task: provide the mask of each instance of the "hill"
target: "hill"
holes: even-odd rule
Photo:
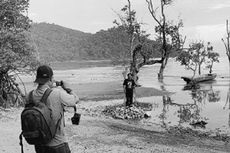
[[[88,37],[92,34],[85,33],[80,31],[70,29],[53,24],[41,23],[38,24],[33,24],[31,29],[31,33],[35,43],[38,48],[39,55],[42,60],[51,61],[59,61],[70,60],[79,59],[81,58],[79,46],[80,40]]]
[[[128,49],[128,38],[125,32],[120,28],[113,28],[106,30],[101,30],[95,34],[85,33],[80,31],[67,28],[58,25],[45,23],[39,23],[37,24],[33,24],[31,30],[31,34],[36,45],[40,56],[41,60],[50,61],[56,61],[77,60],[81,60],[104,59],[110,59],[115,58],[124,57],[123,51]]]

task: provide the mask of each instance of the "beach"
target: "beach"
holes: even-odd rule
[[[106,107],[115,105],[124,104],[124,95],[122,87],[123,79],[121,73],[123,68],[119,67],[103,67],[99,68],[87,68],[74,70],[55,70],[54,75],[57,80],[66,80],[71,82],[71,87],[80,96],[80,102],[77,106],[77,112],[81,114],[80,125],[72,125],[70,119],[73,115],[74,112],[72,108],[66,108],[65,119],[66,126],[65,130],[72,153],[108,153],[106,152],[115,153],[119,152],[122,153],[173,153],[177,152],[182,153],[224,153],[230,151],[230,145],[229,140],[224,140],[223,137],[210,137],[201,132],[195,132],[178,128],[163,128],[161,122],[153,122],[149,120],[133,121],[129,120],[115,119],[102,113]],[[19,135],[21,131],[20,118],[20,114],[23,108],[8,108],[0,111],[0,135],[1,139],[0,144],[0,152],[5,153],[15,153],[20,152],[19,139]],[[173,95],[173,93],[149,86],[144,85],[141,87],[137,88],[137,101],[141,103],[148,102],[152,103],[154,105],[158,105],[163,102],[156,100],[161,98],[165,95]],[[35,76],[23,76],[27,92],[36,86],[32,83]],[[27,144],[25,140],[23,140],[25,153],[35,153],[33,146]],[[155,106],[156,111],[161,106]],[[156,99],[151,100],[151,97],[155,97]],[[151,119],[156,118],[153,114]]]

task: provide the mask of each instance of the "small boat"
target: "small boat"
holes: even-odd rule
[[[181,77],[188,85],[192,80],[193,83],[197,83],[201,82],[214,80],[216,78],[217,74],[213,73],[215,74],[204,74],[193,78],[191,77]]]

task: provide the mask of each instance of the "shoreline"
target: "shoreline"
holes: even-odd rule
[[[66,127],[65,129],[68,141],[72,152],[88,152],[86,153],[103,152],[120,152],[124,153],[129,152],[148,153],[152,152],[157,153],[172,153],[176,152],[189,153],[217,153],[215,152],[222,153],[230,152],[230,145],[229,140],[224,141],[211,138],[205,136],[193,135],[195,133],[188,133],[191,131],[182,131],[182,129],[173,129],[168,131],[159,124],[151,124],[147,122],[144,125],[134,121],[114,119],[101,113],[106,106],[111,106],[124,103],[124,95],[122,85],[122,81],[120,78],[115,81],[107,81],[111,78],[105,77],[105,81],[98,80],[90,82],[78,83],[76,82],[71,84],[71,88],[79,95],[81,101],[77,106],[77,112],[81,114],[80,124],[78,126],[72,125],[70,119],[73,115],[73,108],[67,108],[65,113]],[[0,111],[0,129],[1,131],[0,136],[2,140],[0,143],[0,152],[9,153],[18,152],[20,149],[18,136],[20,133],[20,114],[23,108],[13,108],[8,110]],[[139,87],[137,88],[137,99],[141,101],[146,97],[163,96],[171,93],[161,91],[155,88]],[[33,146],[27,144],[24,139],[25,152],[34,153],[34,149]],[[34,87],[31,83],[27,84],[28,89]],[[93,76],[89,76],[88,81],[95,77]],[[72,75],[67,75],[67,79]]]
[[[212,138],[203,136],[199,136],[187,133],[183,134],[175,133],[179,131],[169,131],[156,124],[141,124],[137,121],[133,121],[116,119],[106,116],[101,113],[103,109],[107,106],[122,104],[123,100],[88,101],[87,102],[83,101],[77,106],[77,112],[81,114],[81,117],[79,125],[72,125],[70,118],[73,116],[73,108],[67,108],[65,114],[65,121],[66,125],[65,130],[71,151],[74,153],[78,152],[81,153],[91,153],[98,152],[102,153],[113,152],[120,152],[124,153],[128,152],[132,153],[136,152],[145,153],[173,153],[177,152],[184,153],[226,153],[230,151],[230,145],[228,141],[216,140]],[[0,143],[0,152],[11,153],[20,150],[18,135],[20,134],[20,114],[23,108],[12,108],[8,110],[1,111],[0,116],[0,123],[1,121],[0,130],[1,130],[0,137],[3,139]],[[25,140],[23,140],[25,152],[34,153],[34,147],[27,144]]]
[[[124,99],[124,93],[122,83],[121,81],[113,81],[111,82],[100,82],[92,83],[76,84],[72,84],[71,86],[74,91],[79,95],[80,100],[86,101],[90,100],[91,101],[100,101],[107,100],[120,99]],[[145,87],[137,87],[136,90],[136,97],[138,98],[156,96],[161,96],[171,94],[168,92],[166,92],[159,90],[155,88]]]

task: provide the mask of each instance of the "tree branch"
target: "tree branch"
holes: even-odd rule
[[[156,17],[156,16],[153,6],[152,0],[146,0],[146,1],[148,5],[148,9],[151,15],[158,24],[160,26],[162,26],[160,22]]]

